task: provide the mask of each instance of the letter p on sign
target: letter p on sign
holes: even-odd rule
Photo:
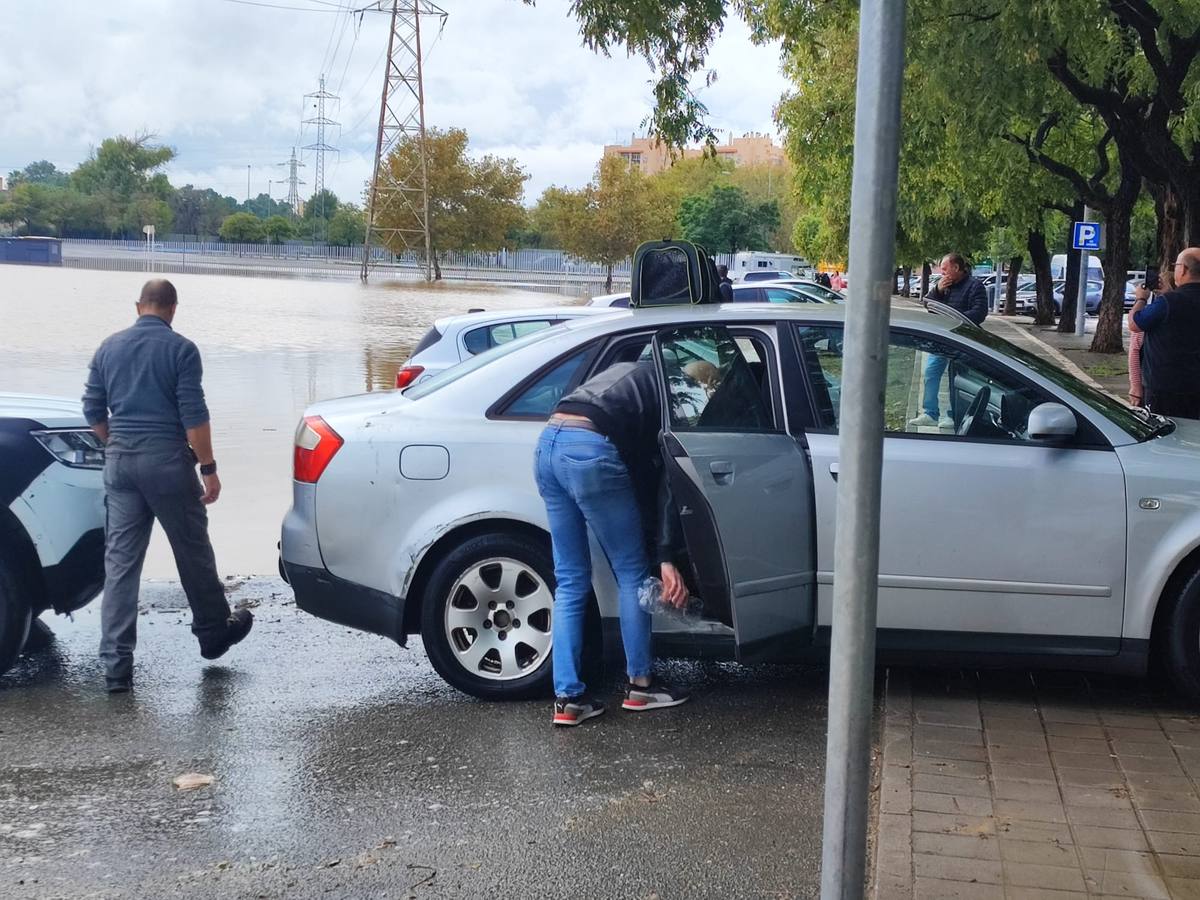
[[[1086,222],[1075,222],[1073,229],[1073,249],[1089,251],[1100,250],[1102,241],[1102,227],[1100,223]]]

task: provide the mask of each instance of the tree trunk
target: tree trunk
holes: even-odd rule
[[[1016,298],[1018,279],[1023,261],[1023,256],[1017,255],[1010,258],[1006,287],[1006,291],[1002,314],[1006,316],[1012,316],[1016,314]]]
[[[612,293],[613,271],[613,265],[609,263],[606,268],[606,272],[605,293]]]
[[[1181,215],[1179,195],[1168,185],[1153,184],[1147,180],[1146,187],[1155,201],[1156,221],[1156,237],[1159,256],[1157,266],[1163,281],[1164,288],[1173,287],[1173,264],[1179,252],[1184,246],[1184,223]]]
[[[434,275],[434,280],[438,281],[442,280],[442,273],[440,268],[439,255],[436,250],[431,250],[431,256]]]
[[[1125,288],[1129,261],[1131,203],[1123,209],[1114,209],[1106,224],[1105,247],[1102,262],[1104,277],[1104,286],[1099,309],[1095,335],[1090,348],[1092,352],[1107,353],[1120,353],[1124,350],[1122,330]]]
[[[1055,308],[1053,303],[1051,261],[1044,233],[1040,230],[1030,230],[1027,242],[1031,263],[1036,279],[1036,289],[1035,326],[1053,326],[1055,322]]]
[[[928,261],[924,261],[922,265],[922,270],[920,292],[920,300],[928,295],[931,272],[931,265]]]
[[[907,298],[911,297],[911,284],[912,266],[905,266],[902,270],[903,286],[902,291],[902,295]]]
[[[1057,330],[1060,333],[1069,334],[1074,332],[1076,302],[1078,295],[1080,251],[1069,248],[1066,255],[1066,270],[1064,274],[1065,281],[1062,306]],[[1070,245],[1069,232],[1071,221],[1078,221],[1083,219],[1083,203],[1077,203],[1073,210],[1068,223],[1068,246]]]

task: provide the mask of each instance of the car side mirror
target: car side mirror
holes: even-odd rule
[[[1075,415],[1072,410],[1062,404],[1047,401],[1035,407],[1029,414],[1027,433],[1031,441],[1045,443],[1065,443],[1074,437],[1077,431],[1077,423]]]

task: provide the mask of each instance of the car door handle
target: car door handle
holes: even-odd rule
[[[829,467],[829,472],[833,479],[837,481],[840,469],[839,468],[839,464],[836,462],[832,462]]]
[[[719,485],[726,485],[731,484],[734,476],[734,466],[732,462],[721,460],[716,460],[711,462],[709,467],[715,482]]]

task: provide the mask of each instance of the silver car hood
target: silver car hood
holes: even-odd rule
[[[1175,419],[1176,428],[1171,433],[1142,442],[1129,444],[1118,448],[1119,457],[1129,477],[1152,476],[1158,479],[1176,479],[1186,482],[1200,483],[1200,420]]]

